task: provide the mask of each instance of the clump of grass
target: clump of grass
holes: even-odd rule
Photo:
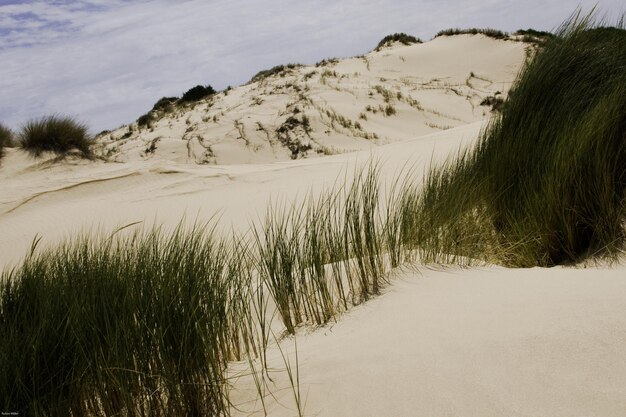
[[[439,31],[434,37],[435,38],[442,36],[452,36],[465,34],[469,34],[473,35],[480,34],[496,39],[508,39],[510,35],[506,32],[490,28],[473,28],[465,29],[455,28],[452,28]]]
[[[272,76],[279,76],[283,77],[289,73],[291,70],[304,66],[301,64],[290,63],[286,65],[278,65],[266,70],[259,71],[258,73],[254,75],[250,81],[250,83],[254,82],[258,82]]]
[[[4,148],[7,147],[11,146],[13,142],[13,132],[7,127],[0,123],[0,160],[4,155]]]
[[[309,119],[306,115],[302,115],[301,118],[294,117],[299,111],[294,113],[294,115],[288,117],[276,130],[276,134],[277,140],[291,151],[291,158],[296,159],[313,148],[310,143],[310,134],[312,130]]]
[[[36,157],[40,156],[43,152],[52,152],[63,157],[73,151],[78,151],[80,155],[86,158],[92,158],[93,154],[91,148],[93,141],[88,133],[88,129],[86,125],[77,121],[70,117],[52,115],[28,121],[22,128],[19,134],[18,139],[20,146],[29,153]]]
[[[0,332],[3,342],[0,346],[0,407],[26,415],[44,416],[53,415],[94,416],[127,415],[182,415],[211,416],[224,413],[227,408],[227,385],[224,372],[228,360],[241,359],[243,351],[251,349],[244,319],[247,305],[241,301],[246,264],[236,246],[214,237],[211,228],[197,227],[187,231],[181,227],[168,234],[157,227],[151,231],[95,238],[83,236],[54,249],[31,254],[18,269],[3,274],[0,286]]]
[[[424,211],[433,212],[454,203],[447,216],[440,214],[442,232],[462,218],[480,217],[474,230],[502,263],[515,266],[546,266],[574,262],[593,255],[615,256],[623,245],[625,236],[626,202],[626,32],[623,27],[594,27],[591,16],[582,17],[577,13],[557,31],[556,36],[548,41],[521,73],[501,113],[493,119],[475,151],[463,155],[450,165],[433,173],[425,193]],[[495,253],[496,248],[505,252]]]
[[[390,104],[387,104],[384,108],[383,110],[385,115],[388,117],[396,114],[397,112],[394,106]]]
[[[198,85],[193,87],[184,93],[178,102],[181,103],[190,103],[198,101],[206,98],[212,95],[216,94],[216,92],[212,86],[208,85],[204,86],[202,85]]]
[[[422,41],[414,36],[403,33],[394,33],[396,34],[387,35],[380,41],[374,51],[379,51],[383,48],[391,45],[394,43],[399,42],[405,45],[409,45],[418,43],[422,43]]]

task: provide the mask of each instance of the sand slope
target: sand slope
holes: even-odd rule
[[[305,416],[416,416],[433,417],[456,416],[544,416],[548,417],[623,416],[626,409],[626,320],[626,268],[611,268],[569,269],[565,268],[512,270],[498,268],[438,271],[422,269],[418,272],[398,273],[394,283],[385,294],[345,315],[338,323],[297,337],[301,397],[306,404]],[[275,383],[270,385],[276,399],[268,398],[268,416],[294,416],[296,408],[286,371],[271,373]],[[232,396],[244,415],[263,415],[251,381],[244,377],[235,383]],[[286,368],[280,352],[273,348],[270,362],[277,370]],[[293,365],[295,359],[293,338],[281,343]]]
[[[482,36],[440,37],[427,43],[407,46],[396,44],[360,57],[286,69],[264,79],[221,93],[210,99],[165,113],[154,112],[156,120],[147,127],[127,126],[100,137],[101,153],[119,161],[132,161],[155,158],[184,163],[215,164],[261,163],[366,149],[378,145],[400,141],[481,120],[490,114],[490,107],[479,105],[483,99],[499,92],[505,95],[525,59],[527,44],[511,41],[500,41]]]

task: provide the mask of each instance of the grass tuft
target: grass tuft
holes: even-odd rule
[[[78,151],[80,155],[86,158],[94,157],[91,150],[92,140],[88,133],[88,129],[86,125],[75,120],[69,117],[52,115],[28,121],[22,128],[21,132],[19,133],[18,140],[21,147],[32,155],[36,157],[40,156],[43,152],[52,152],[61,156],[66,156],[72,151]]]
[[[0,158],[1,160],[4,155],[4,148],[12,145],[14,139],[13,132],[7,127],[0,123]]]

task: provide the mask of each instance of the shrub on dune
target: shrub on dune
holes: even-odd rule
[[[206,86],[198,85],[185,92],[179,100],[180,103],[189,103],[201,100],[207,97],[215,94],[217,92],[209,85]]]
[[[78,151],[84,158],[92,158],[92,153],[91,148],[92,140],[88,133],[88,129],[86,125],[68,117],[54,115],[31,120],[23,126],[18,138],[20,146],[29,153],[34,156],[39,156],[44,152],[52,152],[60,156],[64,156],[73,151]]]
[[[522,71],[501,113],[493,119],[475,150],[462,156],[450,165],[433,173],[425,192],[430,198],[423,211],[428,213],[454,203],[456,208],[447,216],[437,216],[440,231],[462,217],[482,218],[481,227],[489,226],[490,233],[480,232],[492,247],[506,248],[506,253],[499,256],[501,263],[517,266],[547,266],[578,261],[591,254],[616,254],[624,241],[626,213],[626,29],[593,27],[590,16],[583,18],[577,15],[566,23]]]

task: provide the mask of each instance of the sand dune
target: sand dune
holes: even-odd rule
[[[114,162],[28,158],[21,150],[9,149],[0,166],[0,267],[11,267],[23,257],[36,236],[42,237],[41,246],[51,245],[70,235],[97,228],[107,231],[132,223],[176,225],[182,218],[206,220],[218,214],[222,228],[246,231],[252,221],[262,216],[270,203],[291,202],[349,179],[356,169],[372,159],[380,161],[382,177],[391,182],[403,167],[412,167],[419,176],[429,166],[474,143],[490,114],[490,107],[479,105],[486,96],[506,94],[524,62],[528,44],[463,34],[409,46],[398,45],[362,56],[317,66],[304,66],[230,90],[192,108],[163,115],[148,128],[123,127],[98,138],[99,152]],[[621,347],[626,341],[626,286],[624,266],[517,270],[499,268],[399,271],[383,295],[349,312],[337,323],[318,329],[301,329],[297,339],[300,392],[308,416],[620,416],[626,408],[626,355]],[[274,344],[269,353],[274,382],[266,402],[269,416],[295,415],[295,403],[280,352]],[[252,379],[243,375],[233,382],[232,399],[243,415],[264,415]],[[291,116],[302,122],[307,115],[310,127],[295,124],[281,137],[279,130]],[[295,359],[293,338],[280,342],[293,365]],[[233,364],[232,373],[236,377],[248,364]],[[393,106],[395,114],[385,115],[385,106]]]

